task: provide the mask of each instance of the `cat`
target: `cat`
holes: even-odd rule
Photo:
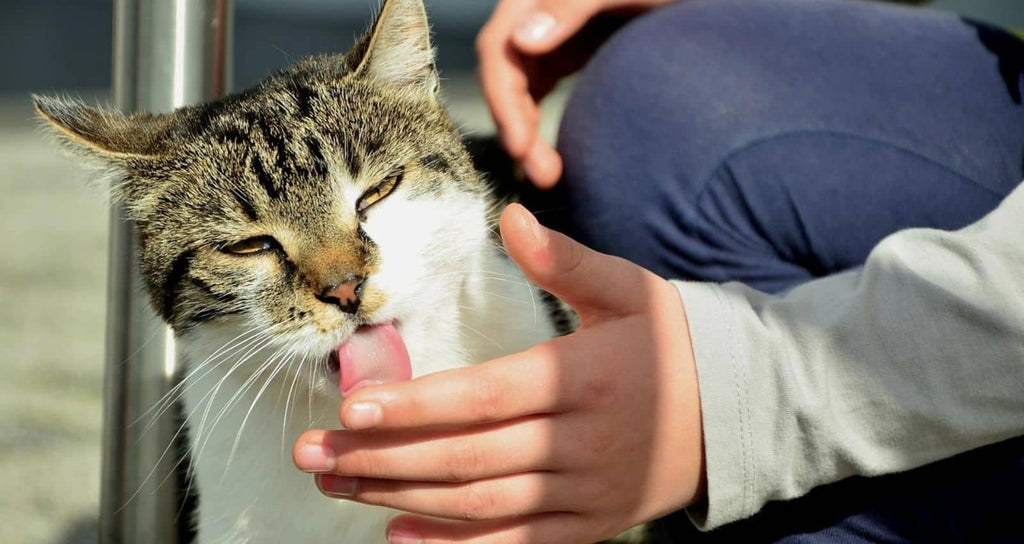
[[[403,379],[470,364],[527,348],[558,335],[558,325],[542,298],[501,251],[493,230],[500,202],[473,164],[458,130],[443,108],[423,0],[386,0],[370,30],[347,54],[308,58],[246,91],[165,114],[122,115],[63,98],[34,97],[36,109],[68,148],[92,166],[137,227],[141,269],[150,304],[173,329],[186,368],[178,388],[189,431],[190,473],[199,496],[194,521],[198,544],[223,543],[382,542],[392,510],[322,497],[309,476],[292,467],[289,452],[296,437],[311,426],[337,427],[337,410],[343,394],[384,379]],[[384,360],[369,364],[353,354],[384,349]]]

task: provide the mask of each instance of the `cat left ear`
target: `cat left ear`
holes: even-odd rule
[[[109,162],[127,158],[143,158],[158,155],[160,136],[170,121],[169,115],[136,114],[130,115],[90,107],[77,100],[33,95],[34,106],[39,115],[46,121],[68,148],[80,155]]]
[[[364,53],[355,71],[358,76],[370,77],[380,81],[406,86],[414,86],[435,97],[439,92],[439,77],[436,69],[434,51],[431,44],[429,22],[422,0],[386,0],[377,18],[366,44]]]

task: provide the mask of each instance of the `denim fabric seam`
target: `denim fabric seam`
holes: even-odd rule
[[[684,220],[693,224],[703,199],[708,193],[716,180],[717,174],[726,167],[727,163],[742,153],[783,138],[806,135],[825,135],[851,139],[874,144],[904,153],[931,164],[985,191],[994,195],[1001,201],[1005,196],[989,188],[965,174],[929,156],[896,143],[879,138],[833,129],[794,129],[755,138],[736,147],[727,153],[723,157],[711,170],[693,198],[693,204],[683,215]]]

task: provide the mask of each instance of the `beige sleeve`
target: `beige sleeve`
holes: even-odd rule
[[[812,281],[778,298],[735,284],[717,285],[675,282],[686,308],[698,370],[707,460],[708,500],[689,509],[692,520],[705,531],[752,515],[769,501],[797,498],[817,486],[855,475],[876,475],[903,471],[979,447],[1024,434],[1024,188],[1019,188],[986,218],[960,231],[908,230],[887,237],[871,254],[862,269]]]

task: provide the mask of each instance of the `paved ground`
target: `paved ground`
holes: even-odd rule
[[[99,490],[107,218],[106,204],[85,186],[86,177],[44,139],[32,114],[27,96],[0,97],[0,363],[0,490],[0,544],[75,544],[93,542]],[[445,82],[453,112],[467,130],[484,133],[492,129],[472,76],[456,76]],[[545,132],[552,134],[556,115],[548,115]],[[553,111],[557,111],[561,99],[555,99]]]
[[[0,542],[19,543],[76,542],[65,535],[77,525],[94,516],[97,507],[100,459],[99,447],[105,292],[106,204],[88,192],[71,164],[46,145],[30,116],[27,97],[13,97],[0,102],[0,286],[0,453],[0,532]]]

